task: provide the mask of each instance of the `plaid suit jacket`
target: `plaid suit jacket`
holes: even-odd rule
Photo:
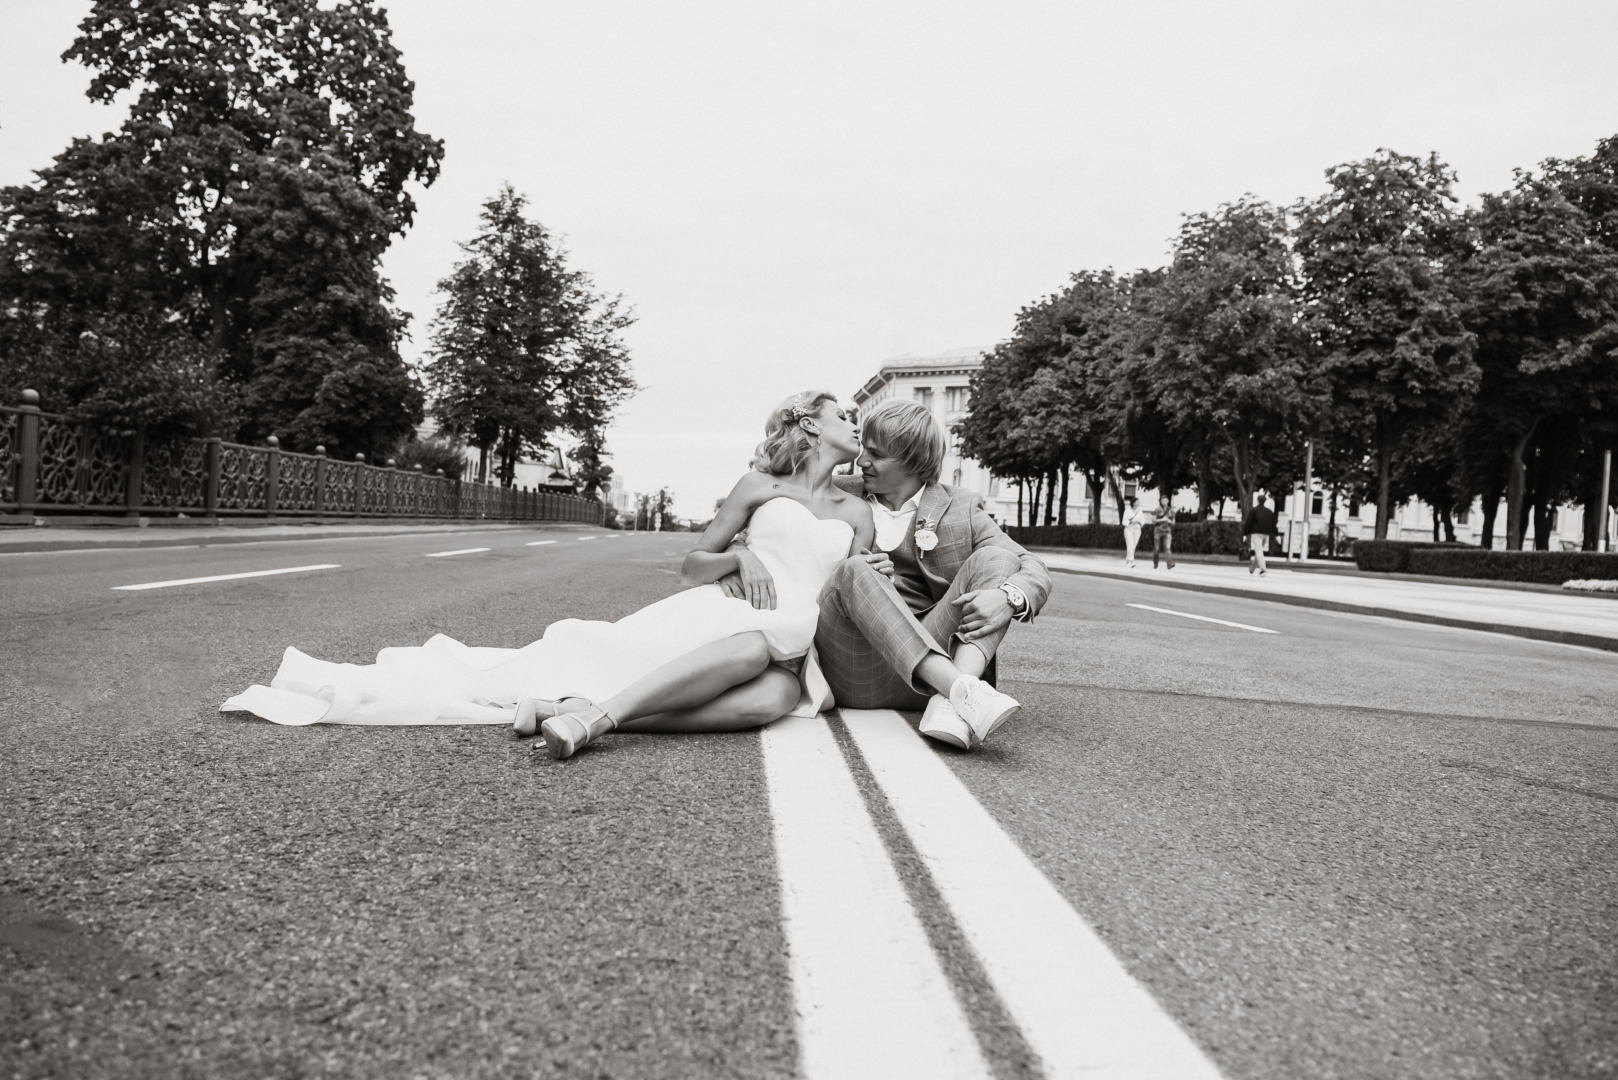
[[[1021,568],[1007,580],[1019,589],[1029,602],[1023,621],[1031,620],[1042,608],[1050,593],[1051,579],[1044,563],[1006,535],[981,507],[980,497],[975,493],[933,482],[925,485],[920,494],[916,514],[911,527],[912,534],[925,524],[936,533],[939,542],[933,550],[922,553],[919,561],[934,603],[940,600],[960,571],[965,560],[980,547],[992,545],[1008,550],[1017,556]]]

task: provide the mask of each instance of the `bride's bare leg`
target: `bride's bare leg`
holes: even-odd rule
[[[596,703],[619,725],[655,714],[691,709],[707,704],[732,688],[751,681],[764,672],[772,660],[764,636],[758,632],[747,632],[704,645],[660,667],[606,700]]]
[[[800,699],[800,686],[797,676],[779,666],[771,666],[754,679],[725,691],[708,702],[689,709],[657,713],[620,725],[619,730],[648,733],[713,733],[749,730],[763,726],[785,715]]]

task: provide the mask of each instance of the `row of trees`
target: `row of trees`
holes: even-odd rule
[[[1128,274],[1080,271],[1063,290],[1020,311],[1013,336],[994,350],[973,380],[971,410],[958,427],[964,452],[1034,491],[1050,521],[1058,486],[1073,469],[1091,486],[1093,514],[1112,474],[1170,491],[1195,484],[1202,514],[1227,497],[1248,508],[1257,489],[1285,492],[1303,478],[1307,452],[1331,499],[1376,504],[1376,536],[1385,537],[1392,507],[1414,495],[1434,506],[1453,540],[1453,515],[1482,496],[1484,543],[1492,543],[1503,496],[1508,547],[1520,548],[1531,518],[1536,544],[1544,546],[1556,504],[1597,503],[1602,453],[1618,442],[1618,136],[1587,157],[1545,161],[1537,172],[1520,171],[1512,188],[1462,209],[1453,195],[1454,173],[1435,156],[1410,157],[1388,151],[1328,170],[1326,192],[1282,209],[1251,196],[1184,219],[1169,266]],[[1596,514],[1586,514],[1586,546],[1594,546]]]
[[[512,484],[516,460],[567,432],[587,492],[606,479],[603,431],[611,410],[632,388],[619,332],[632,320],[618,299],[598,296],[509,187],[484,206],[482,229],[445,282],[424,383],[399,354],[410,316],[396,309],[380,258],[416,213],[410,186],[432,184],[444,154],[443,142],[415,130],[413,90],[383,11],[367,0],[172,0],[96,0],[63,60],[79,61],[94,73],[87,95],[96,102],[132,101],[118,131],[76,140],[29,184],[0,189],[0,386],[38,388],[48,405],[115,430],[143,430],[155,435],[204,434],[254,442],[274,433],[287,448],[383,458],[402,454],[429,405],[443,429],[479,448],[482,472]]]

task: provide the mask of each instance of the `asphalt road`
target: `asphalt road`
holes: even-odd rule
[[[379,648],[446,633],[476,645],[521,646],[559,617],[615,618],[672,591],[689,536],[530,531],[0,556],[0,1076],[763,1077],[794,1075],[799,1048],[760,736],[613,736],[570,763],[553,763],[495,728],[283,728],[215,711],[223,698],[270,676],[287,644],[327,659],[368,662]],[[1157,588],[1140,581],[1061,575],[1046,613],[1008,638],[1001,678],[1026,711],[979,752],[938,756],[1227,1077],[1592,1077],[1618,1074],[1618,655],[1515,638]],[[1040,1067],[839,721],[831,725],[993,1076],[1039,1076]],[[335,568],[133,591],[118,586],[325,564]]]

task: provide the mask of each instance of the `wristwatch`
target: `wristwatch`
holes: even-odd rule
[[[1014,618],[1022,618],[1028,610],[1028,601],[1022,591],[1016,586],[1006,581],[998,587],[1006,597],[1011,607]]]

